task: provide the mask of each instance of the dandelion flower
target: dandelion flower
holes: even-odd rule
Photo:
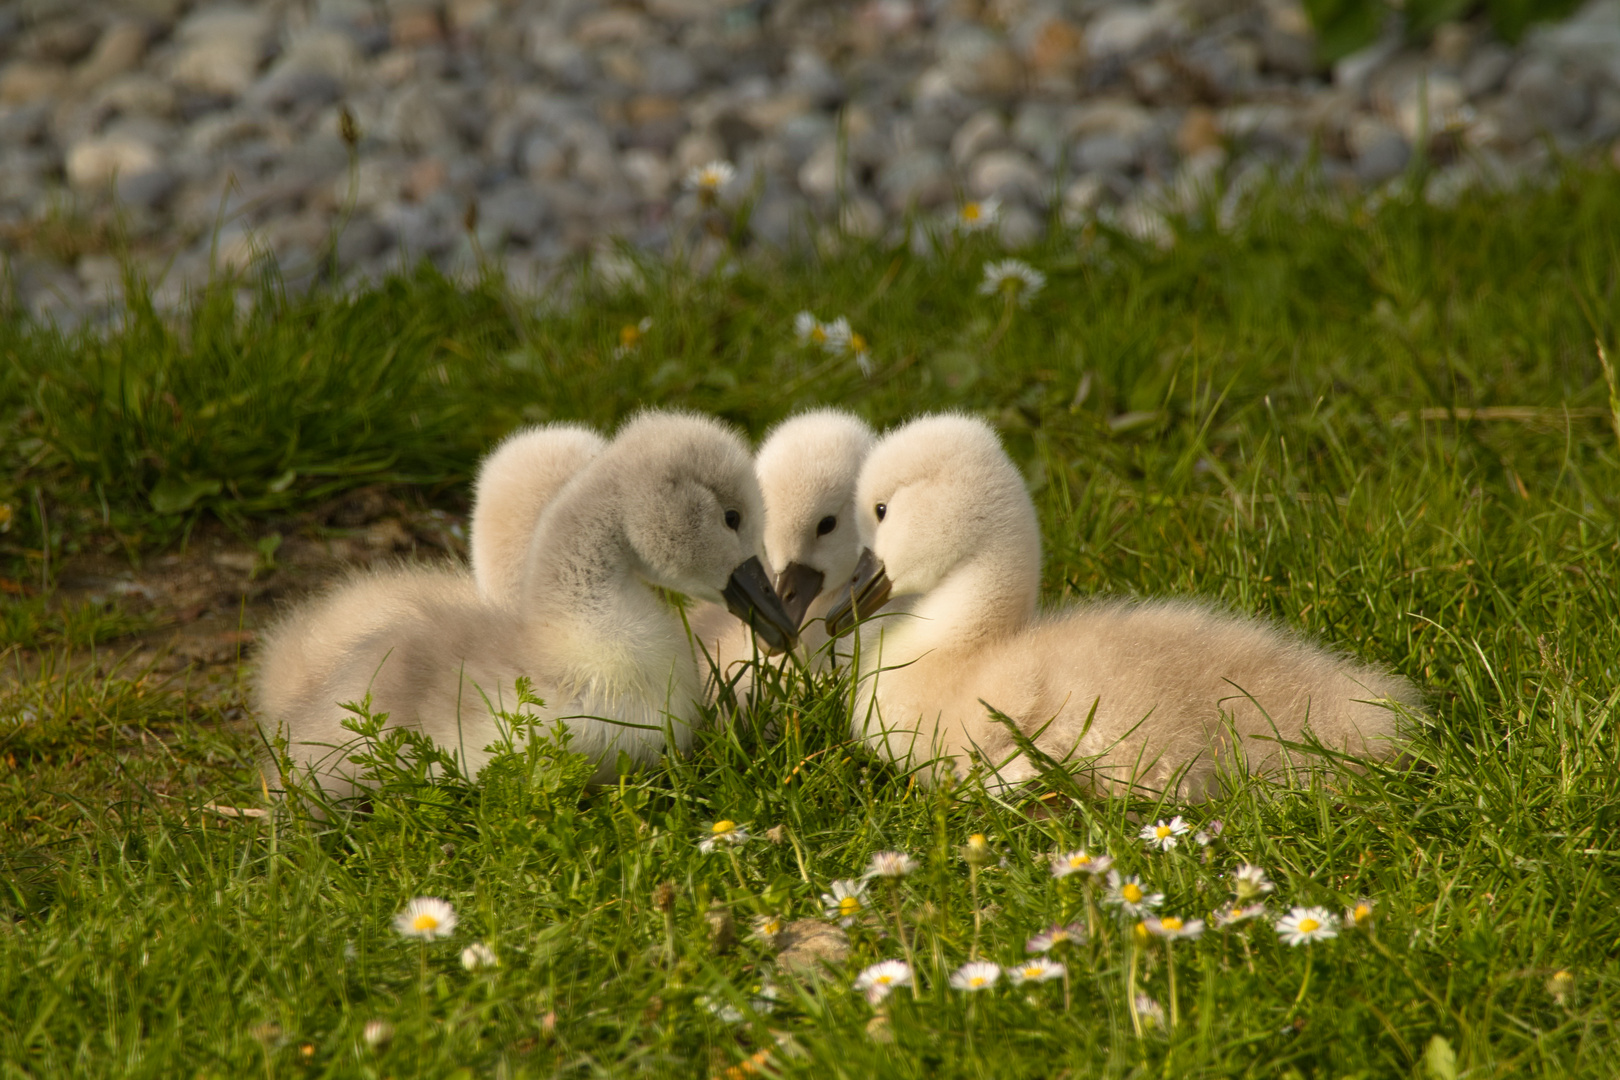
[[[397,932],[404,936],[429,941],[450,937],[459,921],[454,909],[447,901],[434,897],[418,897],[411,900],[394,919],[394,926]]]
[[[1134,1002],[1135,1012],[1142,1018],[1162,1028],[1165,1026],[1165,1013],[1163,1007],[1147,994],[1138,994]]]
[[[821,899],[827,916],[838,920],[841,926],[848,927],[852,925],[862,916],[866,909],[865,882],[857,880],[846,879],[834,881],[830,887],[830,892],[822,894]]]
[[[814,314],[808,311],[800,311],[795,318],[795,335],[799,344],[817,347],[826,346],[828,339],[828,326],[820,321]]]
[[[385,1045],[393,1038],[395,1030],[392,1024],[385,1020],[379,1019],[372,1019],[365,1024],[362,1031],[362,1039],[368,1047],[375,1049]]]
[[[1079,921],[1065,925],[1055,924],[1029,938],[1026,944],[1026,951],[1030,953],[1045,953],[1060,945],[1078,944],[1086,939],[1086,929]]]
[[[1042,957],[1025,961],[1024,963],[1008,968],[1007,972],[1014,985],[1029,983],[1043,982],[1063,977],[1065,971],[1064,964]]]
[[[1000,200],[992,198],[983,200],[966,202],[959,208],[955,221],[956,228],[962,232],[975,232],[987,229],[995,225],[999,219]]]
[[[1266,912],[1266,905],[1261,902],[1247,905],[1236,904],[1213,913],[1212,920],[1216,928],[1225,928],[1255,918],[1264,916]]]
[[[699,850],[703,853],[709,853],[725,847],[740,845],[749,839],[749,835],[744,827],[731,820],[719,820],[712,825],[708,836],[699,841]]]
[[[917,870],[917,864],[911,856],[902,852],[894,851],[886,851],[874,854],[870,865],[866,873],[865,877],[876,877],[899,878]]]
[[[1361,897],[1346,909],[1343,920],[1344,929],[1362,929],[1370,924],[1375,903],[1371,898]]]
[[[481,942],[475,942],[462,951],[460,958],[463,967],[469,971],[474,971],[480,968],[499,966],[499,961],[495,953],[485,944]]]
[[[979,287],[979,293],[988,296],[1002,295],[1024,307],[1045,284],[1045,276],[1026,263],[1014,258],[987,263],[984,268],[984,278]]]
[[[1189,832],[1190,828],[1182,817],[1176,816],[1168,822],[1161,820],[1152,825],[1143,825],[1138,836],[1150,846],[1156,846],[1162,851],[1169,851],[1177,847],[1180,837]]]
[[[685,177],[686,188],[712,199],[735,178],[736,171],[733,165],[723,160],[716,160],[705,165],[692,168]]]
[[[1185,920],[1176,916],[1165,916],[1161,918],[1151,917],[1144,920],[1146,928],[1149,933],[1167,940],[1175,940],[1179,939],[1196,940],[1202,935],[1206,924],[1202,919]]]
[[[1077,872],[1084,872],[1095,876],[1107,872],[1114,862],[1110,856],[1102,855],[1094,856],[1083,850],[1064,853],[1059,851],[1050,856],[1053,876],[1060,879]]]
[[[889,995],[894,989],[911,984],[913,976],[911,966],[903,960],[886,960],[870,966],[863,970],[855,981],[854,988],[864,993],[870,1003],[876,1005]]]
[[[1110,870],[1108,874],[1109,889],[1104,898],[1105,902],[1119,907],[1125,914],[1135,917],[1157,908],[1163,901],[1163,893],[1146,893],[1138,876],[1123,877],[1116,871]]]
[[[966,963],[950,976],[950,986],[954,989],[971,992],[991,989],[1001,977],[1001,968],[995,963],[983,961]]]
[[[1333,938],[1337,935],[1337,922],[1327,908],[1295,906],[1289,913],[1278,920],[1275,929],[1283,941],[1292,946]]]
[[[1257,866],[1249,864],[1242,864],[1232,873],[1233,889],[1234,893],[1240,901],[1248,901],[1273,891],[1275,887],[1268,879],[1264,870]]]

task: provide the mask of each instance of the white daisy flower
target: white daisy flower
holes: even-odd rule
[[[639,346],[643,338],[653,325],[653,320],[649,317],[644,317],[636,323],[623,325],[620,329],[618,335],[619,342],[614,351],[615,356],[621,358],[635,351]]]
[[[1241,864],[1232,874],[1233,890],[1239,901],[1248,901],[1273,891],[1275,887],[1269,880],[1264,870],[1252,864]]]
[[[911,984],[913,976],[910,965],[902,960],[886,960],[870,966],[863,970],[855,981],[854,988],[864,993],[871,1004],[877,1004],[889,995],[894,989]]]
[[[782,916],[774,914],[759,915],[753,919],[751,932],[753,937],[770,947],[774,947],[785,925]]]
[[[1113,859],[1106,855],[1092,855],[1083,850],[1068,852],[1055,852],[1050,857],[1053,876],[1060,879],[1077,872],[1083,872],[1093,875],[1099,875],[1107,872],[1112,865]]]
[[[1179,939],[1196,940],[1202,935],[1206,924],[1202,919],[1185,920],[1176,916],[1165,916],[1161,918],[1149,917],[1143,921],[1149,933],[1167,940],[1175,940]]]
[[[1116,871],[1110,870],[1108,874],[1109,891],[1104,897],[1104,902],[1117,906],[1126,914],[1132,916],[1140,916],[1160,905],[1164,898],[1162,893],[1149,893],[1144,890],[1139,876],[1123,877]]]
[[[1152,825],[1143,825],[1138,836],[1150,846],[1156,846],[1162,851],[1172,851],[1178,844],[1178,838],[1188,833],[1191,829],[1182,817],[1176,815],[1168,822],[1161,820]]]
[[[375,1049],[387,1044],[393,1038],[395,1030],[392,1024],[385,1020],[379,1019],[372,1019],[365,1024],[362,1031],[362,1039],[368,1047]]]
[[[744,1014],[728,1001],[707,996],[699,997],[699,1002],[714,1016],[723,1023],[732,1024],[742,1023],[745,1019]]]
[[[795,335],[799,344],[817,347],[826,346],[828,339],[828,326],[820,321],[814,314],[808,311],[801,311],[795,317]]]
[[[984,279],[977,290],[984,296],[1005,296],[1024,306],[1041,290],[1046,280],[1045,276],[1026,263],[1014,258],[987,263],[984,268]]]
[[[1211,918],[1216,928],[1225,928],[1251,919],[1264,917],[1267,909],[1265,903],[1256,903],[1247,905],[1236,904],[1213,913]]]
[[[1066,925],[1055,924],[1029,938],[1026,944],[1026,951],[1030,953],[1045,953],[1060,945],[1071,944],[1078,944],[1086,939],[1086,929],[1081,923],[1075,922]]]
[[[1000,200],[993,198],[964,202],[958,211],[955,220],[957,230],[964,233],[981,231],[993,227],[999,219]]]
[[[699,841],[698,847],[701,853],[711,853],[724,847],[740,845],[749,839],[747,829],[733,821],[724,819],[714,823],[710,829],[709,835]]]
[[[403,936],[429,941],[451,936],[459,920],[454,909],[447,901],[434,897],[417,897],[408,902],[404,910],[395,916],[394,929]]]
[[[463,967],[469,971],[474,971],[480,968],[499,966],[499,961],[495,953],[483,942],[474,942],[462,951],[460,958]]]
[[[1007,969],[1009,977],[1015,986],[1027,983],[1043,982],[1063,977],[1065,969],[1063,964],[1044,957],[1029,960]]]
[[[736,170],[730,162],[717,160],[690,170],[685,178],[685,188],[713,198],[735,178]]]
[[[1337,936],[1338,924],[1331,912],[1322,907],[1308,907],[1294,906],[1288,914],[1278,919],[1275,929],[1281,939],[1292,947]]]
[[[869,877],[880,877],[899,878],[917,870],[917,862],[906,853],[895,851],[887,851],[874,854],[870,865],[864,876]]]
[[[1205,828],[1198,831],[1194,834],[1194,840],[1199,846],[1208,847],[1221,836],[1224,830],[1224,821],[1217,819],[1209,823]]]
[[[971,992],[991,989],[999,979],[1002,973],[999,965],[991,962],[979,961],[966,963],[950,976],[950,986],[954,989]]]
[[[1343,920],[1344,929],[1360,929],[1369,925],[1371,920],[1375,903],[1371,898],[1362,897],[1346,908]]]
[[[1137,1013],[1140,1017],[1162,1028],[1165,1026],[1165,1013],[1163,1007],[1147,994],[1139,994],[1135,999],[1134,1005]]]
[[[830,887],[830,892],[822,894],[821,899],[827,916],[838,920],[841,926],[848,927],[854,924],[866,911],[866,885],[864,881],[848,879],[834,881]]]

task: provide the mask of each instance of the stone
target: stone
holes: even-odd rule
[[[544,197],[531,185],[515,180],[502,185],[478,199],[478,229],[481,240],[488,246],[495,247],[509,240],[528,242],[539,234],[547,216],[547,206]]]
[[[221,5],[193,11],[175,31],[181,47],[170,64],[170,77],[183,86],[232,97],[238,96],[251,86],[268,50],[271,28],[269,12]]]
[[[1369,81],[1377,70],[1396,56],[1399,51],[1399,41],[1386,37],[1365,48],[1340,59],[1333,65],[1333,80],[1336,87],[1358,97],[1365,93]]]
[[[117,177],[127,177],[156,169],[161,164],[161,156],[153,145],[130,135],[110,134],[87,138],[73,145],[66,154],[65,169],[68,180],[73,186],[83,189],[104,188]]]
[[[62,64],[27,60],[15,60],[0,70],[0,105],[19,105],[53,97],[66,87],[69,77],[68,69]]]
[[[882,234],[886,222],[881,205],[868,195],[858,194],[845,200],[839,211],[839,223],[842,230],[851,235],[867,239],[872,239]]]
[[[407,3],[394,8],[389,21],[389,34],[391,42],[397,47],[409,49],[434,44],[444,37],[444,29],[439,10],[433,5],[426,3]]]
[[[1055,169],[1061,159],[1065,140],[1065,120],[1058,106],[1043,102],[1025,102],[1018,110],[1009,132],[1014,143],[1036,158],[1045,169]]]
[[[1085,36],[1079,27],[1061,16],[1053,15],[1042,21],[1031,37],[1027,51],[1028,63],[1037,73],[1043,75],[1072,73],[1083,67],[1086,61]]]
[[[837,76],[820,54],[811,49],[802,47],[794,50],[788,57],[784,81],[787,91],[802,96],[815,106],[824,108],[836,105],[845,100],[846,90],[843,80]]]
[[[786,925],[776,939],[777,953],[775,964],[784,974],[801,977],[827,975],[827,969],[841,965],[846,961],[849,953],[848,935],[843,929],[833,924],[814,919],[798,919]]]
[[[1460,72],[1470,59],[1476,43],[1476,30],[1469,23],[1445,22],[1435,29],[1430,50],[1436,61],[1454,74]]]
[[[524,140],[519,155],[519,162],[526,175],[539,180],[550,180],[562,177],[568,171],[568,156],[565,148],[552,136],[544,132],[535,132]]]
[[[1152,117],[1148,110],[1132,101],[1120,99],[1099,98],[1068,110],[1065,115],[1065,128],[1067,137],[1072,140],[1098,134],[1109,134],[1132,138],[1142,137],[1153,125]]]
[[[1156,44],[1179,37],[1186,29],[1176,3],[1162,1],[1149,6],[1106,6],[1086,27],[1086,38],[1089,54],[1093,60],[1107,60],[1135,54],[1150,44]]]
[[[1495,92],[1503,83],[1515,60],[1513,52],[1504,46],[1493,42],[1481,46],[1473,55],[1463,69],[1461,79],[1465,95],[1471,99]]]
[[[34,143],[46,131],[51,110],[48,102],[37,101],[22,105],[0,107],[0,147],[6,148],[6,156],[15,153],[20,148]]]
[[[993,150],[982,155],[973,162],[968,171],[968,189],[977,198],[997,198],[1008,202],[1021,201],[1037,205],[1043,204],[1046,200],[1049,185],[1038,165],[1023,153],[1015,150]]]
[[[340,80],[329,73],[317,70],[289,68],[271,72],[256,83],[246,95],[247,102],[254,107],[280,112],[319,107],[338,100],[343,95],[343,86]]]
[[[1288,78],[1296,79],[1312,75],[1317,69],[1316,45],[1312,34],[1286,31],[1269,24],[1260,33],[1261,62],[1264,68]]]
[[[1133,167],[1138,159],[1138,143],[1125,135],[1102,133],[1083,138],[1072,150],[1072,162],[1079,172],[1125,171]]]
[[[842,186],[846,191],[853,183],[853,177],[846,164],[841,180],[838,167],[839,149],[835,141],[830,140],[823,143],[813,152],[800,169],[797,177],[799,188],[805,195],[818,200],[831,200]]]
[[[673,167],[682,178],[688,172],[714,161],[724,159],[727,154],[725,143],[710,130],[697,130],[688,133],[679,140],[673,154]]]
[[[110,23],[97,39],[94,50],[73,72],[73,82],[82,89],[96,87],[111,78],[133,70],[138,66],[146,51],[148,36],[147,27],[139,22],[119,20]]]
[[[901,152],[883,166],[877,177],[877,187],[886,206],[896,214],[911,208],[932,209],[948,203],[952,195],[949,177],[949,164],[941,153],[926,147]]]
[[[1004,120],[997,110],[982,110],[965,121],[952,137],[950,146],[952,159],[959,166],[963,166],[986,152],[1006,146],[1009,142]]]
[[[25,38],[25,48],[32,56],[53,63],[72,64],[86,55],[96,43],[101,32],[98,23],[94,20],[70,14],[65,17],[38,22]],[[41,14],[49,14],[48,9],[42,9]]]
[[[642,198],[651,201],[661,200],[669,194],[673,178],[668,164],[664,157],[651,150],[638,148],[625,151],[621,161],[621,171]]]
[[[685,53],[675,49],[656,49],[649,53],[642,65],[642,87],[650,94],[674,97],[687,95],[696,89],[700,81],[699,75],[695,66]]]
[[[1520,62],[1507,77],[1506,92],[1525,107],[1532,123],[1540,130],[1559,131],[1579,127],[1590,110],[1590,97],[1585,86],[1551,60],[1533,56]]]
[[[1346,140],[1353,157],[1353,166],[1357,175],[1364,183],[1373,184],[1381,183],[1399,174],[1406,166],[1410,158],[1410,146],[1399,130],[1385,122],[1369,115],[1361,114],[1352,119],[1346,130]]]
[[[1215,112],[1207,107],[1195,106],[1187,111],[1177,131],[1175,138],[1176,149],[1184,158],[1190,158],[1209,150],[1221,148],[1224,142]]]
[[[1410,143],[1417,143],[1421,134],[1427,137],[1464,126],[1472,114],[1467,111],[1467,99],[1461,80],[1454,76],[1431,71],[1422,77],[1409,80],[1394,89],[1390,109],[1396,126]]]
[[[650,36],[650,24],[645,16],[628,8],[616,7],[586,15],[575,26],[571,36],[580,46],[597,47],[610,44],[638,44]]]
[[[161,165],[144,171],[118,175],[115,186],[116,199],[122,204],[147,210],[155,210],[168,200],[178,186],[178,178],[167,168]]]
[[[1003,210],[998,223],[998,234],[1002,244],[1009,249],[1014,250],[1030,246],[1037,242],[1044,232],[1044,219],[1023,205],[1013,205]]]
[[[126,116],[170,117],[176,113],[179,99],[173,88],[166,82],[145,73],[130,73],[115,77],[100,87],[92,101],[100,108]]]

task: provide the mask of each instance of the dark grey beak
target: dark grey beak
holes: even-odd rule
[[[863,549],[850,584],[843,590],[824,620],[829,636],[838,637],[853,629],[857,622],[879,611],[891,596],[892,584],[882,563],[870,549]]]
[[[820,594],[824,581],[824,574],[818,570],[797,562],[791,562],[777,577],[776,590],[785,611],[796,626],[802,625],[806,611],[815,598]]]
[[[797,644],[797,621],[790,617],[772,586],[759,558],[751,557],[733,571],[722,594],[729,611],[749,626],[772,653],[786,652]]]

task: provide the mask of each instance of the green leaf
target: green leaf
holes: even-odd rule
[[[216,479],[194,479],[190,480],[174,477],[163,477],[153,488],[149,496],[152,507],[159,514],[179,514],[191,509],[200,499],[217,495],[222,491],[222,483]]]
[[[1457,1075],[1456,1054],[1448,1040],[1442,1036],[1437,1034],[1432,1036],[1426,1047],[1423,1058],[1424,1066],[1427,1073],[1434,1080],[1456,1080]]]

